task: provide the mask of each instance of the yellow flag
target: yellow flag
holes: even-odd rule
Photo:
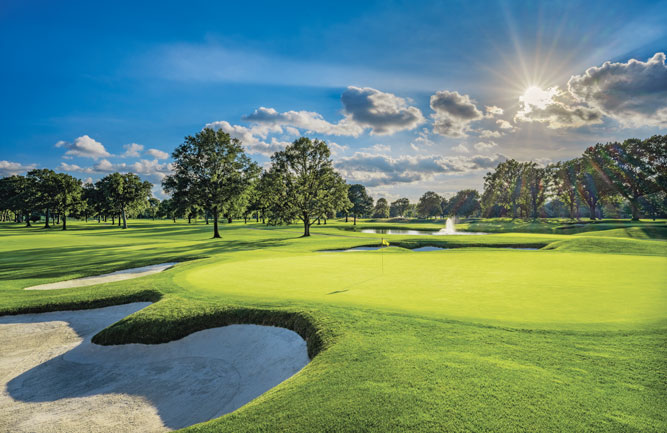
[[[383,239],[382,238],[382,242],[381,245],[387,247],[391,244],[387,241],[388,240]]]

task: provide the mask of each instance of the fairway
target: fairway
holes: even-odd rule
[[[295,331],[306,340],[311,362],[294,376],[230,414],[185,429],[191,432],[276,432],[347,431],[401,432],[406,431],[554,431],[661,432],[666,429],[667,381],[667,265],[664,221],[631,226],[601,225],[599,230],[565,234],[511,232],[509,222],[504,233],[475,236],[385,236],[393,247],[375,251],[320,252],[381,244],[382,236],[358,231],[378,225],[360,221],[357,230],[339,220],[313,227],[311,238],[302,238],[300,227],[237,222],[221,225],[222,239],[212,241],[208,225],[134,220],[127,231],[98,222],[73,222],[68,232],[21,228],[11,224],[0,224],[1,314],[94,308],[147,300],[151,305],[99,332],[92,341],[99,344],[156,343],[175,341],[201,330],[237,323],[280,326]],[[167,262],[180,263],[157,274],[85,287],[32,291],[23,288]],[[433,224],[410,225],[394,224],[399,229],[437,228]],[[408,249],[434,245],[445,250],[418,252]]]

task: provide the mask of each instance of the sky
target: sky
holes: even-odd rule
[[[0,0],[0,177],[46,167],[92,182],[113,171],[131,171],[152,182],[157,198],[166,198],[159,183],[170,172],[171,152],[187,137],[207,127],[219,128],[242,140],[251,157],[266,167],[272,154],[302,135],[325,140],[331,148],[335,166],[349,183],[364,183],[374,197],[418,199],[427,189],[448,196],[463,188],[483,189],[483,175],[505,159],[533,160],[543,164],[576,157],[593,144],[667,133],[667,1],[410,1],[262,2],[181,2]]]

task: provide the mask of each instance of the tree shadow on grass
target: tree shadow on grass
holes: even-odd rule
[[[207,257],[217,253],[249,251],[282,246],[283,242],[292,238],[283,237],[250,242],[242,241],[211,240],[187,245],[174,246],[158,244],[151,244],[127,247],[120,245],[80,246],[25,249],[0,253],[0,280],[5,279],[20,280],[18,279],[55,278],[72,275],[76,277],[98,275],[115,271],[173,261],[181,261]]]

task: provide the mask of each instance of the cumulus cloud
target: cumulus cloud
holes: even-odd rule
[[[132,143],[123,145],[124,150],[126,151],[120,156],[125,157],[139,157],[144,148],[144,146],[136,143]]]
[[[386,155],[362,152],[357,152],[349,157],[341,158],[335,163],[336,167],[348,181],[361,183],[369,187],[414,182],[432,179],[435,175],[464,173],[476,170],[489,168],[506,159],[503,155],[484,156],[478,155],[471,157],[447,157],[431,155],[407,156],[394,157]]]
[[[492,117],[497,115],[501,115],[505,112],[502,108],[495,106],[486,106],[485,108],[487,115],[487,117]]]
[[[346,145],[341,145],[335,142],[329,142],[327,143],[331,151],[332,155],[338,155],[347,151],[350,148]]]
[[[271,125],[279,127],[285,127],[286,131],[292,135],[299,135],[298,129],[302,129],[308,132],[312,132],[330,135],[334,135],[357,136],[363,132],[363,127],[345,118],[336,124],[326,121],[319,113],[306,111],[295,111],[279,112],[273,108],[260,107],[251,114],[243,117],[243,120],[259,125]],[[275,132],[284,132],[281,130]]]
[[[151,156],[156,159],[166,159],[170,156],[169,155],[168,153],[160,150],[151,148],[152,149],[148,149],[145,153],[150,156]]]
[[[577,103],[567,94],[556,87],[545,90],[533,87],[520,97],[520,108],[513,120],[520,122],[537,122],[545,124],[549,129],[569,128],[573,128],[602,123],[602,113],[598,110]]]
[[[361,88],[350,85],[340,97],[344,107],[344,112],[349,120],[360,126],[371,129],[371,135],[383,135],[392,134],[399,131],[414,129],[425,121],[424,117],[419,109],[408,105],[406,100],[393,94],[384,92],[368,87]]]
[[[82,136],[77,138],[71,143],[60,140],[54,145],[59,148],[63,148],[67,149],[65,156],[76,156],[97,159],[111,156],[111,155],[100,142],[93,139],[87,135]]]
[[[124,163],[113,163],[106,159],[102,159],[91,166],[85,167],[75,164],[69,164],[62,161],[58,168],[61,171],[82,173],[89,174],[106,174],[114,172],[131,172],[140,175],[154,183],[159,183],[164,177],[172,172],[172,164],[160,163],[157,159],[153,160],[147,160],[143,159],[130,164]]]
[[[482,138],[496,138],[500,137],[505,134],[502,133],[504,132],[499,131],[485,130],[481,130],[478,135]]]
[[[632,127],[649,126],[667,127],[667,67],[665,63],[665,53],[659,52],[645,62],[634,59],[624,62],[606,62],[601,66],[588,68],[583,75],[573,75],[568,82],[568,89],[577,101],[584,103],[593,108],[618,121],[623,125]]]
[[[500,129],[508,130],[512,130],[515,128],[514,127],[511,123],[506,120],[502,119],[498,119],[497,118],[496,123]]]
[[[483,142],[485,141],[476,142],[473,146],[476,150],[480,152],[484,152],[489,150],[492,149],[498,145],[495,142],[491,141]]]
[[[31,164],[25,165],[21,163],[8,161],[6,160],[0,160],[0,177],[6,177],[14,175],[18,175],[34,169],[36,168],[36,164]]]
[[[461,143],[456,146],[452,147],[452,150],[459,153],[468,153],[470,152],[468,148],[464,143]]]
[[[470,123],[481,119],[485,117],[468,95],[462,95],[456,91],[449,91],[445,90],[436,92],[430,99],[430,106],[434,112],[431,116],[433,119],[433,131],[438,134],[451,137],[464,137],[469,129]]]
[[[205,125],[205,128],[220,129],[229,134],[233,138],[239,139],[250,154],[261,154],[266,156],[270,156],[277,151],[283,150],[290,142],[279,141],[274,136],[268,141],[265,140],[269,131],[266,127],[262,125],[250,128],[239,125],[233,125],[226,121],[216,121]]]

